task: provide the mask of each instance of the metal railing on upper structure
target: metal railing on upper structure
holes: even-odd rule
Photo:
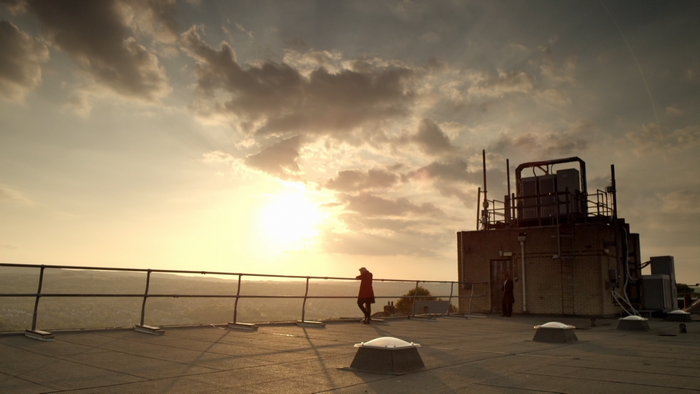
[[[146,321],[146,308],[147,300],[151,298],[234,298],[235,302],[232,313],[233,324],[238,323],[238,304],[240,299],[303,299],[300,313],[302,322],[306,321],[306,307],[308,299],[355,299],[357,296],[309,295],[309,281],[356,281],[356,278],[279,275],[204,271],[99,267],[92,267],[57,265],[39,265],[4,263],[0,263],[0,267],[32,269],[38,269],[38,287],[36,293],[0,293],[0,299],[8,297],[34,298],[34,306],[32,315],[31,330],[37,330],[37,321],[40,314],[40,302],[42,298],[100,298],[104,297],[133,298],[141,298],[140,325],[144,325]],[[145,287],[143,293],[49,293],[41,291],[46,283],[46,270],[94,271],[133,272],[145,274]],[[238,277],[236,294],[196,294],[184,293],[170,294],[149,292],[151,277],[153,273],[184,275],[198,274],[203,275],[213,275],[225,277]],[[415,283],[415,295],[389,295],[375,296],[375,298],[393,299],[400,298],[423,299],[427,297],[432,299],[447,298],[449,302],[449,308],[442,314],[449,315],[453,299],[469,298],[469,309],[467,313],[471,313],[471,299],[486,296],[487,282],[429,281],[425,280],[379,279],[374,279],[374,282]],[[241,294],[241,283],[243,278],[305,280],[306,284],[304,295],[249,294]],[[432,294],[428,296],[417,294],[420,284],[450,284],[450,294]],[[471,285],[471,293],[467,295],[454,294],[454,284]],[[51,329],[65,329],[73,327],[51,327]],[[475,293],[475,287],[480,287],[481,291]]]
[[[597,189],[595,193],[581,194],[572,193],[567,191],[550,193],[539,195],[519,197],[514,196],[506,197],[504,201],[494,199],[486,201],[485,207],[477,217],[477,229],[491,229],[498,228],[538,226],[556,223],[555,216],[570,218],[571,221],[578,221],[585,222],[593,219],[612,218],[613,210],[609,202],[609,193]]]

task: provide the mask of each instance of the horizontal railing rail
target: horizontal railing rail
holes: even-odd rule
[[[31,330],[35,332],[40,311],[39,307],[41,298],[142,298],[140,318],[140,325],[144,325],[146,318],[146,303],[149,298],[232,298],[236,300],[233,309],[233,324],[237,323],[239,299],[303,299],[301,311],[301,322],[306,321],[306,300],[311,299],[356,299],[358,296],[346,295],[309,295],[309,285],[311,280],[350,281],[357,281],[357,278],[339,277],[241,273],[236,273],[216,271],[207,271],[152,269],[61,265],[40,265],[9,263],[0,263],[0,267],[39,269],[38,287],[35,293],[20,292],[16,293],[0,293],[0,297],[31,297],[35,299],[32,317]],[[144,293],[105,293],[83,292],[69,293],[43,292],[46,269],[55,270],[98,271],[112,271],[144,273],[146,277]],[[445,314],[450,315],[453,298],[469,298],[469,313],[471,313],[471,298],[485,297],[488,282],[468,282],[400,279],[387,279],[379,278],[372,281],[376,283],[415,283],[415,290],[414,295],[375,295],[375,298],[384,299],[409,298],[413,300],[430,298],[435,300],[448,297],[448,308]],[[190,275],[195,274],[237,277],[237,287],[236,294],[153,293],[149,291],[152,273]],[[243,278],[301,279],[306,280],[305,295],[247,294],[241,294],[241,285]],[[450,294],[432,294],[428,296],[418,294],[420,284],[450,284]],[[469,295],[454,294],[454,284],[465,285],[471,285],[471,291]],[[474,293],[475,285],[481,285],[481,292]]]

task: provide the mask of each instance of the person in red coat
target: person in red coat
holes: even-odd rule
[[[512,312],[514,300],[514,295],[513,291],[514,285],[512,280],[509,276],[509,274],[507,271],[502,274],[503,281],[502,288],[502,310],[503,316],[508,317],[512,317]]]
[[[372,284],[373,275],[364,267],[359,268],[360,275],[355,278],[361,280],[361,282],[357,302],[365,317],[362,322],[365,324],[370,324],[371,318],[371,304],[375,302],[374,294]]]

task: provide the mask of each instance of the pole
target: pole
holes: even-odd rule
[[[233,323],[236,324],[237,322],[237,308],[239,300],[240,294],[242,276],[240,273],[238,276],[237,292],[235,301],[234,306]]]
[[[44,273],[45,267],[43,264],[40,269],[40,275],[34,309],[32,321],[32,331],[36,331],[36,327],[38,312],[39,301],[40,301],[43,282]]]
[[[527,312],[526,286],[525,265],[525,237],[521,236],[520,244],[521,246],[521,255],[522,285],[523,307],[523,313]]]
[[[146,302],[148,297],[150,282],[151,271],[150,268],[147,272],[147,277],[145,290],[142,303],[142,307],[140,321],[140,325],[142,326],[144,325],[145,317],[145,312]]]
[[[309,277],[307,277],[306,280],[306,287],[305,294],[302,307],[302,319],[301,317],[302,324],[305,320],[305,305],[307,300],[309,285]]]

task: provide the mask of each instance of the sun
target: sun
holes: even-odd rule
[[[311,243],[318,234],[317,226],[322,220],[322,215],[317,205],[312,202],[301,192],[289,192],[279,195],[269,197],[273,198],[264,211],[262,218],[262,225],[267,236],[279,247],[286,249],[300,249]]]

